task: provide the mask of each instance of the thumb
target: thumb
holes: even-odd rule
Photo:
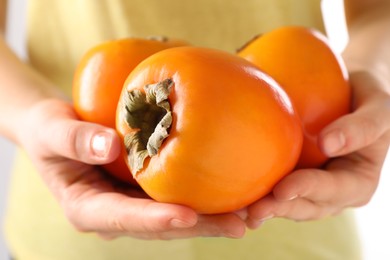
[[[323,129],[319,137],[319,145],[324,153],[331,157],[343,155],[356,151],[373,143],[377,140],[390,129],[390,123],[388,119],[390,118],[390,111],[387,105],[384,104],[378,100],[374,100],[377,102],[368,102],[352,113],[342,117],[332,123]]]
[[[62,156],[74,160],[80,161],[89,164],[105,164],[114,161],[119,155],[121,148],[120,141],[118,136],[114,129],[107,128],[103,126],[96,124],[70,119],[61,119],[50,122],[44,132],[51,136],[50,141],[44,142],[49,146],[47,147],[51,155]]]

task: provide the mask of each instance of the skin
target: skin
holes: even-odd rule
[[[189,208],[177,205],[158,203],[147,198],[142,192],[125,188],[101,174],[93,165],[113,162],[119,154],[119,139],[114,130],[100,125],[78,121],[70,102],[46,79],[18,59],[0,38],[0,92],[9,94],[0,96],[0,133],[25,149],[34,163],[43,179],[63,209],[70,222],[79,230],[85,232],[94,232],[107,239],[119,236],[129,236],[146,239],[168,239],[204,236],[222,236],[236,238],[244,236],[246,227],[256,228],[267,219],[274,217],[282,217],[294,220],[312,220],[339,213],[344,208],[362,206],[369,202],[377,187],[381,168],[389,145],[390,135],[389,111],[390,93],[390,54],[388,29],[390,25],[390,0],[346,0],[351,40],[344,54],[351,77],[354,95],[354,112],[330,124],[321,132],[320,145],[324,152],[334,159],[323,169],[302,170],[293,173],[281,181],[275,188],[272,194],[235,213],[216,215],[199,215]],[[1,7],[6,0],[0,0]]]
[[[299,221],[317,219],[337,214],[346,208],[363,206],[369,202],[377,187],[382,166],[389,146],[390,134],[390,124],[388,120],[390,113],[390,47],[390,37],[386,32],[390,25],[390,1],[386,0],[380,1],[363,0],[357,1],[345,1],[346,11],[350,36],[350,41],[343,55],[349,72],[353,90],[353,113],[340,118],[323,129],[320,135],[320,147],[329,156],[334,158],[324,169],[312,169],[296,171],[281,181],[274,189],[272,194],[248,207],[247,214],[247,223],[249,228],[255,228],[268,219],[275,217],[281,217]]]
[[[7,5],[6,1],[0,1],[0,34],[3,35],[4,33],[5,26],[6,20],[6,15]]]

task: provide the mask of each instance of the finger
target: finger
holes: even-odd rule
[[[309,169],[305,170],[300,170],[293,173],[288,176],[275,186],[273,193],[277,201],[291,201],[297,198],[303,198],[316,204],[321,205],[333,205],[337,207],[359,206],[368,203],[367,198],[370,198],[376,187],[377,180],[370,175],[354,173],[354,174],[344,171],[330,172],[317,169]],[[336,164],[341,163],[345,166],[349,166],[346,164],[359,164],[356,162],[339,159]],[[334,165],[330,167],[336,167]]]
[[[167,240],[181,238],[204,237],[219,237],[236,238],[240,238],[244,236],[246,230],[246,226],[245,222],[240,219],[237,215],[233,214],[220,214],[216,215],[200,215],[197,224],[194,226],[189,228],[175,229],[159,233],[155,233],[155,238]]]
[[[304,198],[321,203],[327,202],[333,198],[337,189],[340,180],[336,181],[333,175],[328,172],[318,169],[306,169],[296,171],[290,174],[283,179],[275,186],[273,190],[273,194],[277,200],[282,201],[289,201],[293,200],[297,198]],[[341,194],[337,193],[338,197]]]
[[[371,106],[363,107],[356,111],[337,120],[322,131],[319,140],[319,144],[324,153],[331,157],[343,155],[356,151],[373,143],[390,129],[388,118],[390,118],[390,111],[386,111],[385,107],[382,108],[378,105],[369,105]]]
[[[79,161],[90,164],[103,164],[111,162],[119,156],[120,150],[120,140],[115,130],[101,126],[101,125],[84,122],[71,119],[61,119],[49,123],[41,133],[41,137],[46,139],[45,143],[51,156],[53,154],[62,156],[70,159]]]
[[[355,105],[357,108],[354,112],[340,118],[324,128],[319,137],[319,144],[324,153],[331,157],[343,155],[356,151],[375,142],[380,137],[390,129],[390,99],[389,94],[385,91],[381,90],[380,84],[376,79],[365,74],[358,74],[353,77],[352,85],[354,85]]]
[[[197,214],[189,208],[179,205],[159,203],[149,199],[136,199],[128,197],[118,193],[110,193],[108,194],[98,194],[92,197],[83,198],[78,200],[74,199],[64,203],[67,215],[72,224],[80,231],[139,235],[142,234],[155,234],[174,229],[190,228],[196,225],[198,221]]]
[[[227,214],[209,215],[202,215],[199,220],[199,224],[189,231],[195,231],[196,236],[211,237],[221,237],[236,238],[240,238],[244,236],[246,229],[245,222],[238,215],[231,213]]]
[[[244,208],[240,209],[234,212],[234,214],[235,214],[241,219],[245,221],[247,218],[248,217],[247,208]]]
[[[121,194],[111,194],[90,198],[87,200],[84,198],[78,202],[73,197],[71,204],[64,203],[67,215],[73,225],[81,231],[89,231],[98,232],[107,239],[109,239],[119,236],[128,235],[144,239],[166,239],[196,237],[200,236],[209,237],[226,237],[235,238],[242,237],[245,232],[245,224],[239,217],[234,214],[206,215],[199,215],[191,209],[184,206],[172,204],[159,203],[149,199],[136,199],[125,196]]]
[[[139,232],[135,235],[132,233],[125,233],[121,232],[111,233],[100,233],[101,236],[106,239],[111,239],[127,235],[130,235],[134,237],[151,240],[152,239],[167,240],[188,238],[199,237],[216,237],[239,238],[243,237],[245,233],[246,229],[246,224],[237,216],[233,214],[221,214],[219,215],[200,215],[197,223],[195,226],[187,228],[175,228],[168,230],[162,230],[159,232]]]
[[[296,198],[292,200],[288,201],[280,201],[271,195],[269,195],[264,198],[256,202],[248,207],[249,219],[248,217],[247,224],[248,228],[254,229],[266,221],[272,218],[279,217],[286,218],[298,221],[311,220],[320,219],[333,214],[337,213],[337,209],[329,207],[325,205],[318,205],[314,203],[303,198]]]
[[[114,130],[100,125],[79,121],[71,103],[60,100],[52,99],[39,102],[30,109],[25,121],[25,127],[30,131],[21,133],[20,138],[21,142],[32,151],[34,151],[34,155],[44,157],[51,159],[59,156],[79,161],[90,164],[103,164],[108,163],[116,159],[120,152],[121,148],[119,138]]]

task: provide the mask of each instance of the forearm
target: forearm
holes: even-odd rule
[[[18,141],[18,132],[29,108],[37,102],[44,99],[54,97],[61,97],[62,95],[54,88],[50,82],[36,72],[30,67],[24,63],[9,49],[4,40],[0,36],[0,115],[0,134],[17,143]],[[28,131],[28,129],[24,129],[24,131]]]
[[[389,85],[390,79],[390,35],[389,31],[390,25],[390,1],[368,1],[360,0],[354,1],[350,0],[346,2],[346,11],[348,23],[348,27],[350,40],[343,54],[345,60],[350,72],[359,71],[368,71],[374,75],[378,80],[382,81],[384,90],[390,93]]]
[[[7,2],[6,0],[0,0],[0,35],[4,35],[5,31],[6,18]]]

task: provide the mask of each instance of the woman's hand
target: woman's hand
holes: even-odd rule
[[[298,221],[318,219],[341,212],[344,208],[362,206],[369,202],[377,187],[381,170],[390,143],[390,96],[383,84],[388,84],[368,72],[354,72],[350,78],[354,93],[354,112],[339,119],[328,126],[322,131],[319,142],[324,152],[332,158],[323,169],[304,169],[293,172],[277,184],[271,194],[248,207],[248,214],[247,225],[251,228],[257,228],[264,220],[274,217],[282,217]]]
[[[184,238],[200,236],[210,236],[241,237],[245,232],[245,222],[234,214],[228,214],[209,216],[199,215],[189,208],[178,205],[158,203],[148,198],[141,190],[127,186],[114,180],[100,170],[96,165],[112,162],[120,153],[120,141],[114,130],[99,125],[78,121],[72,106],[65,102],[58,100],[46,100],[35,105],[26,116],[18,134],[20,143],[27,151],[41,175],[44,181],[59,202],[69,220],[78,230],[86,232],[95,232],[107,239],[119,236],[130,236],[143,239],[163,239]]]

